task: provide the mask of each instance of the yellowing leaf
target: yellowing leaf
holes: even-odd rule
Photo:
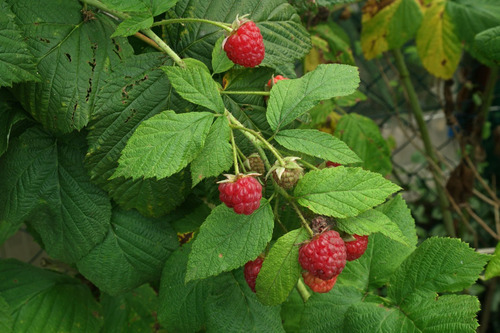
[[[386,0],[382,1],[372,0],[368,0],[363,8],[361,40],[362,49],[366,59],[371,59],[390,49],[401,47],[406,42],[413,37],[420,25],[422,14],[420,5],[417,0]]]
[[[449,15],[447,14],[445,1],[432,2],[425,12],[422,24],[417,34],[416,44],[419,55],[425,68],[432,74],[443,79],[447,79],[451,78],[457,67],[460,59],[462,46],[458,38],[453,31],[454,27]]]

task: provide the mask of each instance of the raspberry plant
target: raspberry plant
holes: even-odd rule
[[[488,259],[457,239],[431,237],[418,246],[414,221],[396,185],[384,177],[391,170],[384,141],[373,122],[356,114],[343,115],[334,135],[307,126],[314,108],[322,101],[333,101],[356,94],[360,76],[355,65],[323,64],[297,77],[294,64],[305,57],[311,47],[311,38],[293,7],[284,0],[208,1],[180,1],[47,0],[41,5],[33,0],[0,0],[0,38],[4,38],[0,55],[0,115],[2,122],[0,148],[0,242],[5,241],[24,224],[48,254],[57,261],[56,270],[43,269],[11,259],[0,261],[0,327],[3,332],[91,332],[167,330],[173,332],[213,331],[218,332],[257,331],[351,332],[368,331],[375,325],[386,331],[475,331],[478,300],[473,296],[458,293],[475,282]],[[306,279],[312,290],[304,285],[298,250],[314,236],[309,222],[319,215],[332,220],[329,233],[370,236],[367,250],[359,259],[346,263],[330,292],[323,285],[316,294],[313,279]],[[252,172],[245,163],[256,151],[267,173],[285,169],[290,158],[300,167],[301,173],[285,191],[272,177],[251,178],[263,186],[261,203],[240,215],[220,200],[217,189],[225,174],[243,175]],[[265,47],[265,56],[246,68],[233,64],[246,55],[238,53],[241,41],[232,45],[230,58],[225,53],[233,31],[232,22],[239,17],[255,23]],[[264,258],[255,282],[255,294],[245,281],[244,265],[263,254]],[[369,152],[363,152],[353,138],[378,145],[382,160],[365,166]],[[273,78],[287,78],[266,89],[267,83]],[[289,322],[292,314],[301,318],[298,323]]]

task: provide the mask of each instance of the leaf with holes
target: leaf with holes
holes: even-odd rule
[[[51,256],[71,263],[77,261],[103,240],[106,234],[111,214],[111,205],[109,199],[104,192],[91,183],[83,164],[83,160],[86,147],[83,136],[77,133],[57,139],[38,127],[32,127],[11,143],[11,148],[0,160],[0,168],[3,172],[5,181],[0,182],[0,221],[6,221],[10,224],[20,224],[27,221],[40,235],[46,250]]]
[[[170,176],[178,172],[194,159],[201,152],[214,117],[213,113],[201,112],[177,114],[173,111],[165,111],[141,123],[132,135],[123,150],[119,159],[119,165],[111,179],[123,176],[135,179],[143,177],[148,178],[155,177],[159,179]]]
[[[114,20],[103,14],[95,14],[95,19],[86,22],[82,19],[80,3],[70,1],[58,2],[48,1],[42,6],[34,6],[30,0],[12,1],[12,10],[20,27],[24,28],[24,33],[32,37],[26,40],[30,50],[37,59],[37,70],[42,78],[40,82],[27,82],[16,86],[14,92],[28,112],[48,130],[59,133],[68,133],[74,130],[79,130],[86,126],[93,111],[94,102],[105,77],[113,67],[126,57],[132,54],[132,49],[125,39],[109,39],[115,27]],[[59,16],[55,13],[65,13]]]

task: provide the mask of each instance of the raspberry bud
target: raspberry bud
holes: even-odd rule
[[[300,158],[296,157],[286,157],[284,160],[286,164],[282,165],[277,161],[270,171],[274,179],[279,186],[287,190],[292,189],[303,175],[303,168],[294,161]]]
[[[263,258],[259,257],[258,258],[252,261],[247,262],[244,267],[244,273],[245,279],[247,283],[253,292],[256,292],[255,289],[256,280],[259,273],[261,269],[263,262]]]
[[[299,251],[299,261],[303,269],[307,270],[313,275],[323,280],[330,280],[335,276],[340,274],[345,266],[346,262],[346,248],[344,242],[337,231],[330,230],[315,236],[309,243],[302,245]]]
[[[247,157],[247,158],[244,162],[249,171],[261,174],[261,175],[265,174],[265,166],[263,161],[260,156],[256,153],[254,153]]]
[[[368,236],[364,236],[356,235],[356,234],[352,236],[357,240],[345,242],[347,258],[348,261],[352,261],[357,259],[363,255],[367,248],[368,242]]]
[[[337,275],[332,278],[328,280],[323,280],[317,277],[316,277],[309,272],[303,272],[302,274],[304,281],[305,284],[311,288],[311,290],[317,293],[326,293],[330,291],[332,289],[336,282],[337,278]]]
[[[233,209],[237,214],[242,214],[249,215],[259,208],[262,195],[262,186],[258,181],[258,180],[250,175],[225,175],[229,179],[220,182],[218,189],[219,189],[219,197],[222,202],[226,204],[226,206]]]

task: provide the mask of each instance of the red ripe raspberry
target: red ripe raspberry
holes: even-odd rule
[[[319,293],[326,293],[330,291],[332,289],[336,282],[337,278],[337,276],[335,276],[331,279],[326,281],[316,277],[309,272],[303,272],[302,274],[305,284],[309,286],[314,292]]]
[[[337,167],[342,165],[339,163],[333,162],[331,161],[327,161],[326,163],[326,167]]]
[[[299,251],[299,261],[303,269],[307,270],[313,275],[323,280],[330,280],[335,276],[340,274],[345,266],[346,262],[346,250],[344,242],[337,231],[330,230],[315,236],[309,243],[302,245]]]
[[[357,240],[346,242],[345,242],[347,257],[347,261],[352,261],[357,259],[363,255],[367,248],[368,242],[368,236],[364,236],[356,235],[357,234],[353,235],[356,239]]]
[[[282,80],[288,80],[288,78],[282,76],[282,75],[278,75],[269,80],[267,84],[268,88],[273,88],[271,87],[279,81]]]
[[[253,292],[255,292],[255,286],[257,277],[261,269],[263,263],[263,259],[259,256],[258,258],[252,261],[247,262],[244,267],[244,273],[245,279],[247,283]]]
[[[234,29],[224,42],[223,47],[229,59],[236,64],[246,67],[254,67],[260,64],[264,58],[265,54],[265,49],[262,36],[259,29],[253,21],[247,21],[238,27],[239,28]]]
[[[228,207],[233,209],[237,214],[251,215],[260,205],[260,201],[262,197],[262,186],[255,177],[242,175],[236,176],[230,175],[228,180],[221,183],[218,188],[220,193],[219,196],[220,200],[225,203]]]

